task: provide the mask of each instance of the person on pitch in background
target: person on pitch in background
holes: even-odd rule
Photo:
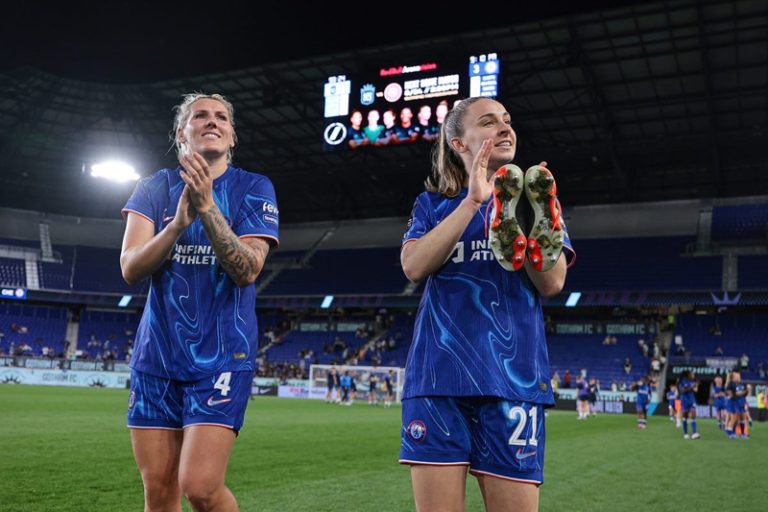
[[[181,495],[185,496],[195,511],[238,511],[235,496],[224,483],[230,453],[242,425],[254,374],[258,335],[255,311],[256,282],[271,248],[278,246],[278,210],[273,186],[268,177],[233,167],[231,160],[236,140],[233,106],[219,94],[186,94],[177,108],[173,131],[180,167],[160,170],[141,180],[122,211],[126,224],[120,261],[123,277],[129,284],[151,277],[149,296],[135,338],[127,422],[130,429],[134,456],[144,484],[145,510],[181,511]]]
[[[678,389],[680,394],[682,426],[684,433],[684,439],[698,439],[701,437],[697,430],[696,411],[696,393],[698,390],[698,382],[695,378],[693,371],[687,370],[679,380],[678,385]],[[690,419],[692,434],[688,435],[688,425]]]
[[[666,394],[666,398],[668,402],[668,413],[670,421],[676,422],[676,427],[680,428],[682,426],[678,408],[677,409],[677,404],[679,400],[679,395],[677,387],[677,383],[672,382]]]
[[[726,387],[726,391],[728,399],[728,414],[729,420],[726,429],[727,437],[732,438],[740,437],[748,438],[747,424],[748,420],[747,416],[748,412],[746,397],[750,394],[750,385],[741,381],[741,373],[737,370],[733,370],[730,375],[729,381]]]
[[[576,391],[577,389],[576,403],[578,416],[577,420],[584,420],[588,419],[589,413],[589,388],[588,381],[579,373],[576,378]]]
[[[566,278],[566,258],[561,252],[546,273],[535,269],[530,261],[519,271],[509,271],[497,262],[488,248],[485,213],[494,195],[494,172],[514,159],[517,138],[504,105],[492,99],[479,97],[462,100],[447,114],[433,151],[433,174],[426,182],[426,191],[418,195],[401,245],[401,265],[410,282],[426,282],[415,323],[414,333],[406,364],[403,394],[400,463],[410,465],[416,510],[464,510],[467,471],[477,477],[487,510],[537,511],[544,457],[544,408],[553,405],[541,299],[561,292]],[[547,219],[551,227],[564,225],[557,219]],[[564,246],[572,250],[566,234]]]
[[[384,379],[385,391],[384,408],[390,408],[394,398],[394,381],[395,377],[394,370],[390,369]]]
[[[647,415],[651,397],[651,387],[648,376],[642,376],[641,379],[632,386],[636,392],[637,427],[641,429],[645,429],[647,425]]]
[[[718,428],[724,432],[728,423],[728,410],[727,412],[728,400],[726,390],[723,381],[723,377],[720,375],[716,375],[713,380],[713,383],[711,387],[711,395],[713,398],[713,404],[715,411],[715,417],[718,423]]]

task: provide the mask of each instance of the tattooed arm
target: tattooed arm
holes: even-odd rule
[[[193,207],[200,219],[219,263],[238,286],[242,287],[254,283],[264,265],[270,247],[268,242],[261,238],[251,238],[241,239],[233,232],[214,201],[212,189],[213,175],[208,163],[198,152],[181,156],[180,161],[185,171],[179,175],[189,188],[189,198]]]
[[[265,239],[256,237],[241,239],[232,231],[217,206],[214,205],[205,212],[199,214],[203,226],[219,263],[236,284],[241,287],[251,284],[256,280],[264,265],[270,248],[269,244]]]

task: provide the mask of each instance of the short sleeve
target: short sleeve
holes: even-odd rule
[[[430,214],[430,204],[426,195],[421,193],[417,198],[408,221],[401,245],[404,245],[410,241],[418,240],[434,227],[434,223]]]
[[[156,214],[152,199],[150,187],[153,180],[157,178],[157,174],[143,178],[139,181],[130,197],[121,211],[122,218],[127,219],[128,213],[135,213],[145,218],[151,222],[156,223]]]
[[[270,245],[275,246],[279,245],[279,213],[274,186],[269,178],[260,175],[243,198],[243,204],[238,214],[236,223],[233,227],[233,231],[241,238],[256,237],[266,238],[270,241]]]

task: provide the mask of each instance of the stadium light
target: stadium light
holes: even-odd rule
[[[568,307],[575,307],[580,299],[581,295],[582,295],[581,292],[572,292],[566,301],[565,306]]]
[[[137,181],[140,177],[133,167],[123,162],[115,161],[107,161],[91,165],[91,177],[104,178],[108,180],[122,183],[130,181]]]
[[[334,299],[334,295],[326,295],[323,300],[321,304],[321,309],[329,309]]]

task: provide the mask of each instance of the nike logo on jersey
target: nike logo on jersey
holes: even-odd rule
[[[529,457],[534,456],[538,453],[534,449],[534,451],[527,452],[523,452],[522,448],[520,448],[516,451],[515,455],[518,460],[522,460]]]
[[[163,222],[165,222],[173,220],[176,217],[174,216],[164,216],[163,218]]]
[[[233,399],[230,398],[226,398],[218,400],[214,400],[212,396],[208,398],[207,405],[210,406],[214,406],[229,402]]]

